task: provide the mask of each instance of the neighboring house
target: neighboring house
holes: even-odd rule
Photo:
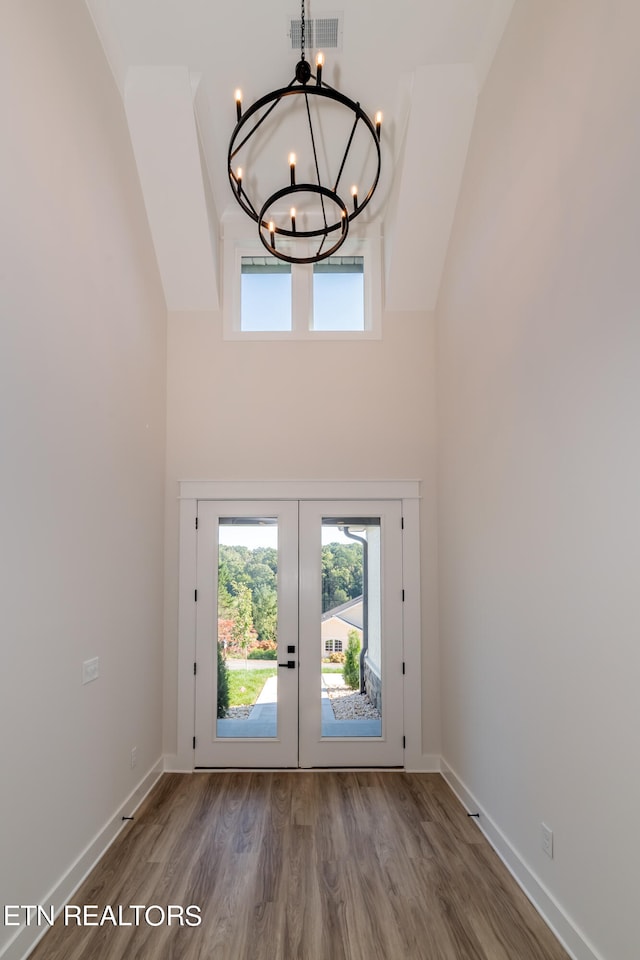
[[[348,640],[348,635],[350,631],[355,629],[361,642],[363,634],[363,597],[361,595],[327,611],[321,617],[321,654],[323,658],[335,652],[340,653],[345,652]]]

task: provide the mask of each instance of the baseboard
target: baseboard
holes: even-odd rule
[[[160,777],[164,769],[163,760],[158,760],[80,855],[62,876],[52,889],[40,902],[44,905],[54,905],[56,917],[107,850],[125,824],[122,816],[131,816],[141,803]],[[0,960],[25,960],[49,928],[45,926],[24,926],[18,930],[15,936],[0,952]]]
[[[582,933],[555,898],[520,856],[487,812],[478,803],[471,792],[443,758],[439,767],[443,777],[468,812],[481,813],[476,823],[525,894],[572,958],[576,960],[605,960]]]
[[[413,758],[407,762],[405,768],[406,772],[415,773],[441,773],[441,757],[437,754],[423,754],[418,757]]]
[[[181,762],[181,757],[177,754],[165,754],[163,760],[163,768],[165,772],[178,773],[193,773],[194,771],[193,766],[189,767],[185,767],[184,763]]]
[[[478,826],[525,894],[574,960],[604,960],[568,916],[562,907],[515,850],[500,829],[445,760],[436,755],[422,755],[420,763],[406,772],[439,772],[468,811],[479,812]],[[167,755],[156,763],[51,890],[42,900],[42,904],[53,904],[57,915],[110,846],[124,825],[123,816],[131,816],[158,780],[163,771],[188,772],[176,770],[176,755]],[[22,927],[0,953],[0,960],[25,960],[46,931],[46,927]]]
[[[407,762],[405,768],[406,772],[419,773],[441,773],[441,757],[437,754],[423,754],[416,757],[411,757]],[[178,754],[165,754],[164,759],[164,768],[165,772],[181,773],[194,773],[194,768],[185,768],[181,762]]]

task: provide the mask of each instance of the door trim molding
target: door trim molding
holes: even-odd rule
[[[409,498],[420,498],[420,481],[415,480],[204,480],[181,480],[179,484],[179,500],[268,500],[272,499],[299,500],[391,499],[402,500]]]
[[[193,739],[195,727],[195,678],[193,673],[196,645],[196,609],[195,604],[197,531],[196,526],[198,500],[383,500],[401,500],[404,521],[403,554],[403,581],[405,600],[403,605],[404,679],[404,727],[406,742],[403,767],[408,770],[421,769],[422,759],[420,557],[420,533],[419,518],[420,480],[246,480],[240,481],[218,480],[185,480],[179,482],[179,507],[180,521],[179,546],[178,661],[177,755],[175,768],[185,771],[194,771]]]

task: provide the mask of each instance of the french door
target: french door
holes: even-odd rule
[[[198,501],[195,712],[195,767],[401,766],[403,761],[402,529],[400,501],[206,501]]]

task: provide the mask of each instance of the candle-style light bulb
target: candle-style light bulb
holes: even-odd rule
[[[273,222],[269,222],[268,228],[269,230],[271,247],[274,248],[275,246],[275,227]]]
[[[322,78],[322,71],[324,64],[324,55],[322,52],[318,52],[316,58],[316,82],[317,86],[321,86]]]
[[[237,121],[240,121],[242,114],[242,92],[240,89],[236,89],[235,94],[236,111],[237,115]]]
[[[358,209],[358,189],[356,185],[351,186],[351,193],[353,200],[354,210],[357,211]]]
[[[291,223],[292,232],[296,233],[296,210],[293,206],[290,211]]]
[[[383,117],[382,112],[378,111],[375,116],[375,126],[376,132],[378,139],[380,139],[381,125]]]
[[[296,157],[295,153],[289,153],[290,177],[291,186],[295,185],[295,173]]]
[[[239,166],[236,172],[237,190],[239,196],[241,195],[242,183],[242,168]]]

